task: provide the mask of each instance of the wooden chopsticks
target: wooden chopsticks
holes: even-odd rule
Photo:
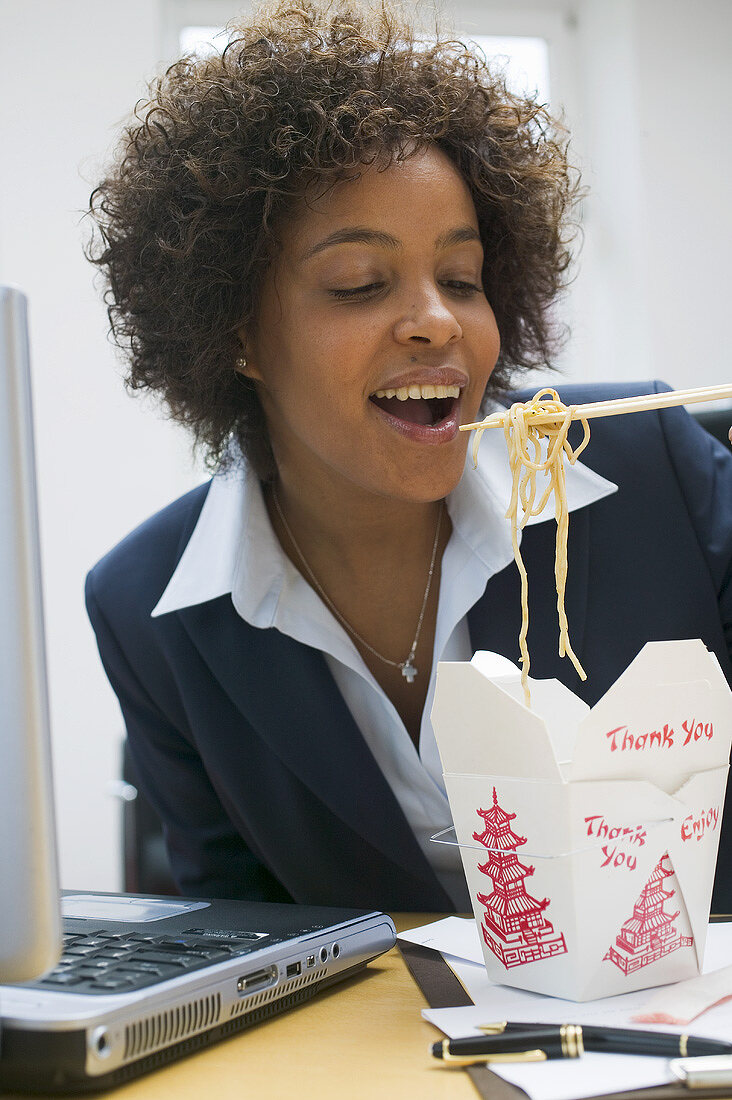
[[[676,390],[628,398],[583,404],[574,406],[572,410],[572,420],[577,420],[651,410],[679,405],[732,398],[732,384],[686,390]],[[504,426],[507,409],[506,412],[492,414],[480,422],[460,425],[460,430],[464,431]],[[526,418],[528,424],[544,425],[554,423],[563,418],[556,413],[537,412],[536,414],[529,413]]]

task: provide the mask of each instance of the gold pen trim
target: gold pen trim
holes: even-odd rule
[[[442,1043],[442,1060],[453,1067],[480,1064],[539,1062],[547,1060],[547,1054],[542,1050],[534,1050],[478,1055],[455,1055],[450,1053],[449,1048],[450,1039],[444,1039]]]
[[[576,1058],[581,1056],[584,1052],[582,1028],[578,1025],[561,1025],[560,1030],[560,1039],[563,1056],[567,1058]]]
[[[679,1039],[679,1052],[681,1057],[687,1057],[688,1047],[688,1040],[689,1036],[686,1034],[682,1034]]]
[[[485,1060],[489,1063],[531,1062],[539,1062],[547,1060],[547,1055],[545,1051],[538,1049],[534,1050],[491,1055]]]
[[[478,1029],[488,1034],[499,1034],[505,1031],[507,1026],[508,1021],[499,1021],[491,1023],[477,1025]]]

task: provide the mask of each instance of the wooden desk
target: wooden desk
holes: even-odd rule
[[[469,1100],[476,1100],[476,1092],[467,1074],[436,1065],[428,1052],[439,1033],[419,1017],[426,1002],[406,969],[396,947],[355,978],[315,997],[311,1002],[103,1095],[113,1100],[287,1100]],[[438,918],[427,914],[398,914],[393,916],[398,930],[423,924]],[[4,1094],[3,1100],[20,1100],[17,1094]]]

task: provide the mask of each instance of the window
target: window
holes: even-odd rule
[[[548,104],[550,100],[550,74],[548,41],[543,37],[473,35],[469,41],[474,42],[485,55],[489,62],[493,59],[504,69],[509,88],[513,91],[526,96],[536,96],[539,102]]]
[[[184,54],[194,53],[202,57],[221,51],[226,44],[228,36],[222,27],[214,25],[185,25],[179,29],[179,53]]]

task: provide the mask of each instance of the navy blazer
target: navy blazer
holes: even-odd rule
[[[255,629],[239,617],[229,595],[155,618],[149,616],[165,589],[197,522],[209,485],[201,485],[147,521],[101,560],[87,577],[87,605],[106,672],[119,699],[141,787],[163,821],[174,875],[183,894],[413,911],[450,911],[451,905],[334,683],[322,653],[271,629]],[[732,456],[680,408],[593,420],[591,441],[581,461],[619,486],[618,492],[571,514],[566,602],[572,644],[589,678],[582,684],[568,660],[558,658],[553,521],[527,527],[521,549],[529,572],[531,674],[559,679],[592,705],[648,641],[699,637],[715,652],[730,683],[732,630]],[[518,572],[513,562],[490,580],[468,617],[472,648],[496,651],[517,661],[520,608]],[[727,799],[713,903],[715,911],[732,911],[732,809]],[[653,383],[631,386],[560,386],[566,404],[651,391]]]

